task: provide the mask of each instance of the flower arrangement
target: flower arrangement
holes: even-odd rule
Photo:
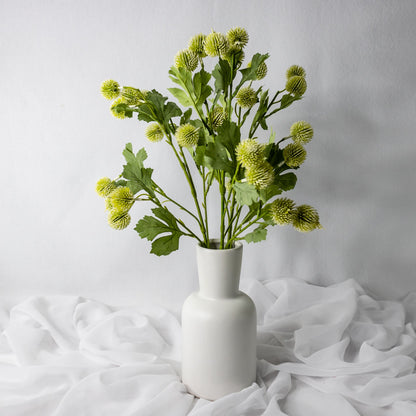
[[[287,71],[285,88],[273,94],[263,87],[254,85],[266,76],[268,54],[256,53],[247,65],[243,66],[245,55],[244,50],[249,38],[245,28],[233,28],[225,34],[212,31],[209,35],[198,34],[190,39],[188,48],[178,52],[169,71],[170,78],[177,86],[168,90],[178,101],[182,108],[155,90],[148,91],[126,86],[121,88],[118,82],[111,80],[103,81],[101,88],[102,95],[112,101],[111,111],[114,116],[121,119],[137,115],[138,119],[148,123],[144,134],[151,143],[165,142],[169,146],[182,169],[192,195],[195,207],[191,210],[175,200],[152,178],[153,169],[144,166],[147,154],[143,147],[135,154],[131,143],[127,144],[123,152],[126,162],[118,179],[102,178],[97,182],[96,191],[105,201],[110,226],[118,230],[126,228],[131,222],[130,209],[138,201],[148,201],[153,204],[152,215],[147,215],[138,221],[134,228],[142,238],[152,241],[151,254],[166,255],[178,249],[180,237],[185,236],[195,238],[201,246],[209,248],[211,236],[208,221],[207,196],[214,184],[218,184],[220,222],[219,249],[231,248],[237,240],[256,242],[266,239],[268,226],[292,224],[298,231],[307,232],[321,228],[318,212],[309,205],[297,205],[289,198],[277,196],[295,187],[297,178],[294,172],[304,163],[307,154],[304,146],[313,138],[313,128],[306,121],[297,121],[291,126],[289,134],[277,141],[272,130],[266,144],[257,137],[259,127],[268,132],[267,120],[273,115],[301,99],[307,88],[305,69],[294,64]],[[177,206],[188,218],[189,222],[172,213],[171,206]],[[215,60],[212,71],[205,69],[211,57]],[[242,137],[243,128],[249,132]]]

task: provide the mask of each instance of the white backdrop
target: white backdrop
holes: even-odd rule
[[[22,298],[30,294],[51,293],[80,294],[113,303],[155,302],[177,309],[189,292],[197,286],[193,240],[182,240],[180,252],[161,258],[149,254],[151,244],[139,238],[133,227],[119,233],[107,226],[103,202],[94,192],[96,180],[103,176],[116,177],[121,171],[124,144],[131,140],[136,148],[146,146],[157,180],[179,197],[188,198],[185,181],[165,145],[148,143],[143,136],[145,124],[136,120],[117,120],[109,113],[108,102],[99,95],[100,82],[111,77],[123,84],[166,92],[172,84],[167,74],[177,50],[184,48],[192,35],[213,29],[224,32],[235,26],[245,27],[251,36],[247,54],[270,52],[269,74],[263,82],[274,91],[284,85],[286,68],[296,63],[307,69],[308,90],[304,99],[275,117],[270,125],[282,138],[295,120],[307,120],[314,126],[315,136],[308,148],[308,160],[298,172],[298,186],[289,195],[299,203],[308,203],[318,208],[325,229],[304,235],[291,228],[273,228],[266,242],[245,246],[243,276],[264,279],[294,277],[324,285],[353,277],[378,297],[397,298],[416,288],[415,263],[415,142],[416,90],[415,39],[416,3],[412,1],[264,1],[105,1],[0,1],[0,288],[1,296]],[[150,206],[135,206],[133,223],[149,211]]]

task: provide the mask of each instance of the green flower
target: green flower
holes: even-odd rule
[[[124,110],[116,109],[117,105],[121,104],[125,104],[124,98],[122,97],[121,97],[112,102],[111,111],[114,117],[121,119],[123,119],[126,117],[125,112]]]
[[[120,95],[120,86],[117,81],[111,80],[105,80],[101,85],[101,93],[106,99],[111,100],[115,99],[116,98]]]
[[[114,208],[111,202],[111,199],[107,197],[105,199],[105,208],[107,211],[111,211]]]
[[[294,76],[298,76],[305,77],[306,75],[306,71],[300,66],[296,65],[292,65],[287,71],[286,74],[287,79],[288,79]]]
[[[248,86],[244,87],[239,90],[236,96],[237,103],[240,107],[245,108],[250,108],[254,106],[256,104],[257,100],[257,96],[255,90]]]
[[[300,144],[304,144],[309,143],[313,136],[313,129],[310,124],[304,121],[299,121],[292,124],[292,125],[290,129],[290,135],[291,135],[294,142]]]
[[[249,38],[249,36],[247,32],[244,28],[238,27],[232,29],[227,32],[227,38],[230,45],[231,46],[238,48],[240,50],[246,46],[248,42]]]
[[[213,129],[216,130],[222,125],[226,117],[225,111],[222,107],[218,106],[216,106],[212,109],[211,114],[211,120]]]
[[[307,153],[305,149],[304,149],[302,145],[296,143],[292,143],[288,145],[283,149],[283,155],[285,162],[289,167],[294,168],[298,167],[305,161]]]
[[[107,177],[102,177],[104,178],[99,179],[96,184],[96,191],[99,196],[104,197],[108,196],[116,187],[116,185],[111,179]]]
[[[144,94],[139,90],[135,88],[131,87],[123,87],[123,88],[121,92],[121,97],[123,98],[123,102],[129,105],[137,105],[143,102],[144,100]]]
[[[148,140],[152,142],[158,142],[162,140],[164,136],[164,133],[162,129],[159,124],[155,122],[156,123],[153,123],[149,124],[145,130],[145,135]]]
[[[245,175],[248,183],[254,185],[259,189],[264,189],[271,185],[274,179],[274,171],[272,166],[268,162],[264,161],[262,163],[247,169],[246,168]]]
[[[222,34],[217,32],[212,32],[206,36],[204,49],[207,54],[212,57],[224,55],[226,54],[229,47],[228,41],[226,37]]]
[[[194,146],[198,143],[199,137],[199,132],[197,128],[190,124],[186,124],[179,126],[177,130],[176,131],[175,136],[179,145],[182,147],[189,147]]]
[[[238,144],[236,148],[236,152],[237,160],[241,163],[243,167],[248,168],[253,168],[257,167],[263,163],[265,159],[264,154],[264,150],[265,146],[254,139],[246,139]]]
[[[270,212],[274,222],[278,225],[284,225],[289,224],[293,222],[293,214],[295,206],[294,201],[288,198],[279,198],[271,203],[270,208]]]
[[[175,67],[178,68],[184,68],[191,72],[192,72],[197,68],[198,64],[198,56],[196,53],[189,50],[181,50],[176,54],[175,59]]]
[[[108,217],[108,222],[111,227],[115,229],[120,230],[124,229],[130,224],[131,218],[131,217],[128,212],[123,211],[111,210]]]
[[[267,64],[263,61],[258,67],[256,71],[256,74],[257,80],[260,80],[264,78],[267,74],[268,68],[267,69]],[[251,62],[246,66],[249,68],[251,67]]]
[[[113,207],[117,211],[121,211],[128,212],[131,207],[134,203],[134,196],[130,190],[127,186],[121,186],[123,187],[118,187],[114,190],[108,195],[109,201]]]
[[[207,55],[204,48],[205,44],[206,35],[200,34],[194,36],[189,40],[188,49],[196,54],[198,57],[203,58],[207,56]]]
[[[293,220],[292,224],[298,231],[305,232],[309,232],[315,229],[321,229],[322,227],[319,221],[319,215],[316,209],[308,205],[301,205],[296,208],[293,214]]]
[[[286,90],[290,93],[294,94],[296,96],[302,96],[305,92],[307,88],[307,84],[305,78],[301,76],[292,76],[287,80],[286,85]]]

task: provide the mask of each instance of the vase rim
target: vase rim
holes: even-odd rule
[[[238,241],[234,243],[234,247],[226,249],[212,248],[201,247],[201,243],[198,243],[198,248],[199,248],[203,250],[215,251],[219,251],[223,252],[237,250],[241,248],[242,247],[242,243]],[[214,238],[209,240],[210,242],[219,247],[220,239],[216,238]]]

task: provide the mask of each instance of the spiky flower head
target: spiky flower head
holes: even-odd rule
[[[294,76],[299,76],[304,77],[306,76],[306,72],[303,67],[297,65],[293,65],[287,70],[286,75],[287,79],[288,79]]]
[[[110,211],[108,218],[108,222],[111,227],[117,230],[121,230],[126,228],[130,223],[131,219],[131,217],[128,212],[123,211],[119,211],[114,209],[115,210]]]
[[[134,197],[130,189],[126,186],[121,186],[123,187],[118,187],[109,194],[108,197],[110,200],[111,204],[115,210],[119,211],[123,211],[127,212],[130,209],[134,202]]]
[[[292,224],[298,231],[305,232],[309,232],[315,229],[321,229],[322,227],[319,221],[319,215],[316,209],[311,206],[307,205],[299,205],[295,210],[293,214],[293,220]]]
[[[105,199],[105,208],[107,211],[111,211],[114,208],[111,202],[111,199],[107,197]]]
[[[198,143],[199,137],[199,133],[198,129],[194,126],[188,123],[178,127],[176,131],[175,136],[179,145],[182,147],[189,147],[194,146]]]
[[[284,225],[289,224],[293,222],[293,214],[295,207],[294,201],[288,198],[279,198],[271,203],[270,207],[270,211],[273,221],[278,225]]]
[[[283,155],[286,165],[293,168],[299,167],[305,160],[307,155],[307,153],[303,146],[299,144],[295,143],[292,143],[288,145],[283,149]]]
[[[205,42],[204,49],[207,54],[212,57],[225,55],[229,47],[229,44],[226,36],[220,33],[212,31],[210,34],[206,36]]]
[[[313,136],[313,129],[310,124],[305,121],[300,121],[293,123],[290,129],[290,135],[291,135],[294,142],[300,144],[305,144],[311,141],[311,140]]]
[[[139,90],[135,88],[131,87],[123,87],[122,91],[121,92],[121,97],[123,98],[123,102],[124,102],[129,105],[137,105],[143,102],[144,100],[144,94]]]
[[[202,34],[198,34],[194,36],[189,40],[188,49],[196,54],[198,57],[203,58],[207,56],[207,55],[204,48],[205,44],[206,35]]]
[[[251,167],[245,170],[245,176],[248,183],[254,185],[259,189],[264,189],[271,185],[274,179],[274,171],[272,166],[268,162],[264,160],[264,161],[256,166]]]
[[[197,68],[198,64],[198,56],[196,53],[189,50],[181,50],[176,54],[175,59],[175,67],[178,68],[184,68],[191,72],[192,72]]]
[[[236,96],[237,103],[240,107],[245,108],[250,108],[254,106],[256,104],[257,100],[257,96],[255,90],[248,86],[246,87],[242,87],[238,92]]]
[[[211,120],[213,129],[216,130],[222,125],[225,119],[226,115],[225,111],[222,107],[218,106],[215,106],[211,112]]]
[[[256,74],[257,80],[260,80],[264,78],[267,74],[268,69],[267,65],[264,60],[258,67],[256,71]],[[247,67],[250,68],[252,63],[250,61]]]
[[[114,101],[113,102],[111,106],[111,111],[114,117],[121,119],[123,119],[126,117],[125,112],[125,111],[115,108],[120,104],[125,104],[124,98],[122,97],[120,97]]]
[[[290,93],[294,94],[296,96],[301,96],[305,93],[307,88],[307,84],[305,78],[301,76],[292,76],[287,80],[286,85],[286,90]]]
[[[105,80],[101,85],[101,93],[104,97],[105,98],[109,100],[112,100],[116,98],[120,95],[120,86],[118,82],[113,80]]]
[[[146,127],[145,131],[145,135],[148,140],[152,142],[158,142],[162,140],[164,136],[164,133],[162,129],[159,124],[160,123],[153,122],[155,123],[151,123]]]
[[[249,138],[239,143],[236,148],[236,153],[237,159],[242,165],[244,167],[248,169],[257,167],[262,164],[265,159],[264,153],[265,145],[260,143],[255,139],[251,139]]]
[[[96,184],[96,191],[99,196],[104,197],[108,196],[116,187],[116,185],[111,179],[107,177],[102,177],[104,178],[99,179]]]
[[[248,42],[249,38],[249,36],[247,32],[244,28],[238,27],[231,29],[227,32],[227,38],[230,45],[235,47],[239,49],[240,50],[246,46]]]

